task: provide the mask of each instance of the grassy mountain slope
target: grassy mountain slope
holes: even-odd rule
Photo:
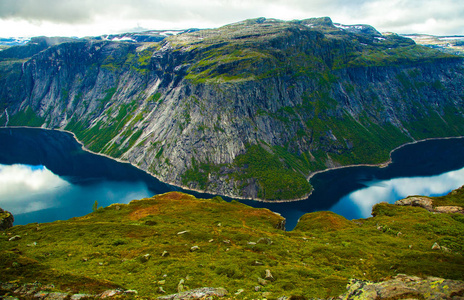
[[[351,221],[330,212],[315,212],[302,217],[295,230],[288,232],[276,229],[284,219],[266,209],[255,209],[237,202],[227,203],[218,197],[211,199],[197,199],[190,195],[174,192],[132,202],[127,205],[112,205],[83,217],[50,223],[15,226],[0,235],[0,281],[19,284],[37,281],[43,285],[53,284],[56,291],[96,294],[110,288],[136,289],[139,297],[153,298],[161,295],[159,287],[168,293],[176,293],[181,279],[186,290],[204,287],[225,287],[229,292],[229,296],[241,299],[262,298],[275,299],[282,296],[299,296],[323,298],[333,297],[343,293],[350,278],[381,281],[401,273],[422,277],[433,276],[464,281],[463,239],[464,219],[462,214],[436,214],[419,207],[378,204],[372,209],[375,217]],[[456,205],[464,208],[464,188],[437,199],[439,205]],[[271,272],[273,278],[263,282],[267,269]],[[436,242],[442,249],[431,249]],[[233,295],[242,289],[239,295]]]

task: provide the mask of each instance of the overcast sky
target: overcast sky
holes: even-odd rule
[[[464,0],[0,0],[0,37],[27,37],[40,35],[53,36],[86,36],[155,29],[213,28],[250,18],[264,17],[286,20],[328,16],[336,23],[349,24],[370,24],[382,32],[389,31],[399,33],[428,33],[438,35],[464,35]]]

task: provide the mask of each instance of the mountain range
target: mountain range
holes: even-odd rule
[[[289,21],[259,18],[206,30],[160,31],[89,38],[33,38],[25,45],[12,46],[0,51],[0,125],[5,126],[32,126],[72,131],[88,150],[132,163],[165,182],[195,190],[236,197],[276,201],[304,198],[312,191],[308,179],[316,171],[351,164],[379,164],[388,160],[390,151],[404,143],[427,138],[464,135],[463,101],[464,61],[461,55],[416,44],[413,39],[392,33],[382,34],[369,25],[335,25],[329,17]]]

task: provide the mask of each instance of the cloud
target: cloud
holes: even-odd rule
[[[349,202],[357,206],[360,212],[360,217],[370,217],[372,208],[376,203],[385,202],[393,203],[398,200],[413,195],[422,195],[426,196],[443,195],[454,189],[458,188],[464,184],[464,168],[462,169],[441,174],[436,176],[426,177],[396,178],[383,181],[367,182],[368,187],[355,191],[344,197],[339,202]],[[343,203],[337,204],[338,207],[344,207]]]
[[[100,33],[103,28],[108,32],[121,32],[139,26],[152,29],[206,28],[217,27],[250,18],[263,17],[287,20],[326,16],[330,17],[336,22],[347,24],[370,24],[382,31],[392,31],[402,33],[424,32],[439,34],[464,34],[464,5],[458,0],[366,0],[343,1],[339,0],[253,0],[199,0],[195,1],[187,0],[77,0],[1,0],[0,5],[0,20],[21,24],[26,28],[25,22],[30,25],[49,30],[50,23],[78,33],[85,30],[87,35],[91,35],[92,31]],[[11,33],[16,28],[10,27],[0,31],[0,35],[8,29]],[[79,26],[83,29],[72,30],[70,26]],[[59,28],[55,28],[55,32],[59,32]]]
[[[10,211],[15,214],[20,214],[43,209],[55,206],[57,203],[50,198],[45,196],[48,192],[65,189],[71,185],[44,167],[36,167],[24,165],[0,165],[0,207]]]
[[[72,217],[81,216],[91,212],[92,206],[97,199],[100,208],[114,203],[128,203],[135,199],[140,199],[152,196],[152,193],[144,182],[121,182],[101,180],[91,184],[79,185],[74,185],[54,174],[44,166],[12,165],[0,165],[0,207],[10,212],[19,220],[28,221],[14,224],[24,224],[28,222],[49,222],[58,219],[67,219]],[[39,215],[33,213],[41,211]]]

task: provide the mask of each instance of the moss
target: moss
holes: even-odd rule
[[[401,273],[418,276],[431,276],[463,280],[464,269],[462,232],[464,228],[464,222],[456,220],[456,214],[434,214],[420,208],[380,204],[374,217],[353,222],[329,212],[317,212],[303,216],[295,231],[285,232],[274,228],[284,219],[266,209],[255,209],[235,201],[228,203],[218,198],[200,199],[176,191],[124,204],[113,205],[79,218],[37,225],[14,226],[6,231],[8,235],[22,235],[22,240],[8,241],[6,237],[0,238],[0,282],[14,281],[20,283],[37,281],[43,284],[54,284],[57,290],[65,290],[71,286],[74,293],[97,293],[109,288],[136,289],[139,297],[152,298],[157,297],[156,290],[162,279],[164,291],[175,294],[180,278],[190,289],[206,286],[223,286],[231,294],[240,289],[244,290],[240,297],[252,299],[262,296],[254,290],[258,277],[264,278],[266,269],[270,270],[275,280],[268,283],[262,290],[271,293],[272,297],[301,296],[308,298],[323,298],[336,297],[346,291],[345,287],[351,278],[375,281]],[[430,249],[434,242],[449,248],[451,252]],[[190,248],[196,244],[201,249],[191,253]],[[462,199],[461,190],[452,197]],[[141,258],[146,254],[150,254],[149,260]],[[27,245],[37,241],[35,248]],[[161,255],[166,250],[169,256]]]
[[[8,125],[11,126],[24,126],[39,127],[43,125],[45,121],[45,118],[41,117],[34,112],[32,108],[28,106],[26,109],[18,112],[14,115],[10,116]]]
[[[249,145],[245,153],[237,156],[233,164],[242,171],[242,173],[233,175],[236,179],[245,181],[249,178],[255,179],[259,186],[258,197],[263,199],[274,200],[278,200],[293,199],[302,197],[311,191],[311,187],[309,183],[302,174],[292,169],[288,165],[281,162],[278,155],[269,152],[259,145]]]
[[[118,116],[106,122],[100,121],[92,127],[87,127],[86,121],[76,119],[72,118],[65,128],[65,129],[75,133],[78,139],[83,142],[86,147],[95,152],[111,151],[111,148],[105,149],[110,141],[118,134],[124,126],[132,117],[129,112],[135,110],[134,103],[132,104],[122,104],[119,108]]]

